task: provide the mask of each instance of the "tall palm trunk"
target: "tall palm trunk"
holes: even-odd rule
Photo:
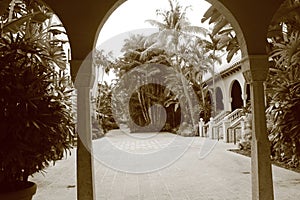
[[[175,62],[176,67],[179,71],[180,75],[180,79],[182,86],[185,98],[187,99],[188,109],[188,114],[189,114],[191,119],[190,119],[192,123],[192,129],[194,132],[195,135],[196,123],[194,118],[193,109],[193,105],[190,94],[189,95],[188,88],[188,84],[183,74],[182,69],[180,66],[179,60],[177,54],[178,56],[178,41],[179,35],[175,34],[177,35],[176,45],[175,43],[176,53],[176,64]]]
[[[149,111],[148,113],[147,102],[145,100],[145,88],[141,87],[138,90],[138,98],[141,108],[142,114],[146,125],[147,124],[150,122]],[[138,76],[138,79],[140,83],[143,83],[138,85],[144,86],[144,82],[140,76]]]
[[[187,100],[188,107],[188,111],[191,119],[192,125],[192,129],[194,132],[195,135],[196,123],[194,117],[193,103],[192,102],[191,97],[188,91],[188,84],[182,73],[181,71],[181,73],[180,80],[182,85],[184,94]]]

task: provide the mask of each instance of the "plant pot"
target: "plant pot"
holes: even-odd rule
[[[14,192],[4,193],[0,193],[0,199],[3,200],[32,200],[33,195],[35,194],[37,189],[37,185],[36,184],[32,182],[28,182],[28,187],[25,188]]]

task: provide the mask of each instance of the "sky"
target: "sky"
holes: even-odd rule
[[[123,40],[129,37],[130,33],[142,33],[145,35],[153,33],[157,31],[153,26],[148,23],[145,23],[145,20],[150,19],[161,20],[156,15],[156,9],[169,9],[169,4],[168,0],[128,0],[119,6],[109,17],[102,28],[98,37],[96,48],[100,49],[104,49],[106,53],[112,50],[115,56],[119,56],[120,52],[121,46],[122,48]],[[190,21],[192,25],[203,26],[208,27],[207,24],[202,25],[201,20],[205,11],[209,8],[210,4],[204,0],[179,0],[179,4],[183,7],[190,6],[192,7],[187,11],[187,16]]]

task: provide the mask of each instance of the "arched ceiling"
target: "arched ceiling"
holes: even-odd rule
[[[60,1],[48,0],[44,0],[54,11],[58,16],[66,29],[71,45],[72,54],[72,58],[76,60],[80,60],[84,59],[93,48],[96,33],[99,26],[104,18],[106,14],[115,4],[116,0],[87,0],[83,1],[75,0],[66,0]]]
[[[46,0],[45,1],[54,11],[58,15],[66,29],[70,40],[72,52],[72,59],[81,60],[93,49],[96,37],[100,24],[103,24],[109,15],[119,5],[126,0],[87,0],[83,1],[75,0],[64,0],[62,1]],[[240,29],[236,32],[242,32],[241,34],[245,40],[246,44],[244,52],[251,54],[265,54],[265,49],[267,28],[274,14],[279,7],[283,0],[233,0],[206,0],[217,7],[221,13],[225,15],[235,28]]]

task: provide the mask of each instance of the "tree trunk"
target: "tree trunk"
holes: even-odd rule
[[[196,130],[195,129],[196,125],[193,112],[193,104],[191,100],[190,96],[188,92],[188,88],[186,87],[188,87],[184,78],[182,74],[181,75],[181,81],[183,88],[184,94],[187,99],[188,106],[188,110],[191,118],[192,124],[192,129],[194,133],[193,133],[194,135]]]

